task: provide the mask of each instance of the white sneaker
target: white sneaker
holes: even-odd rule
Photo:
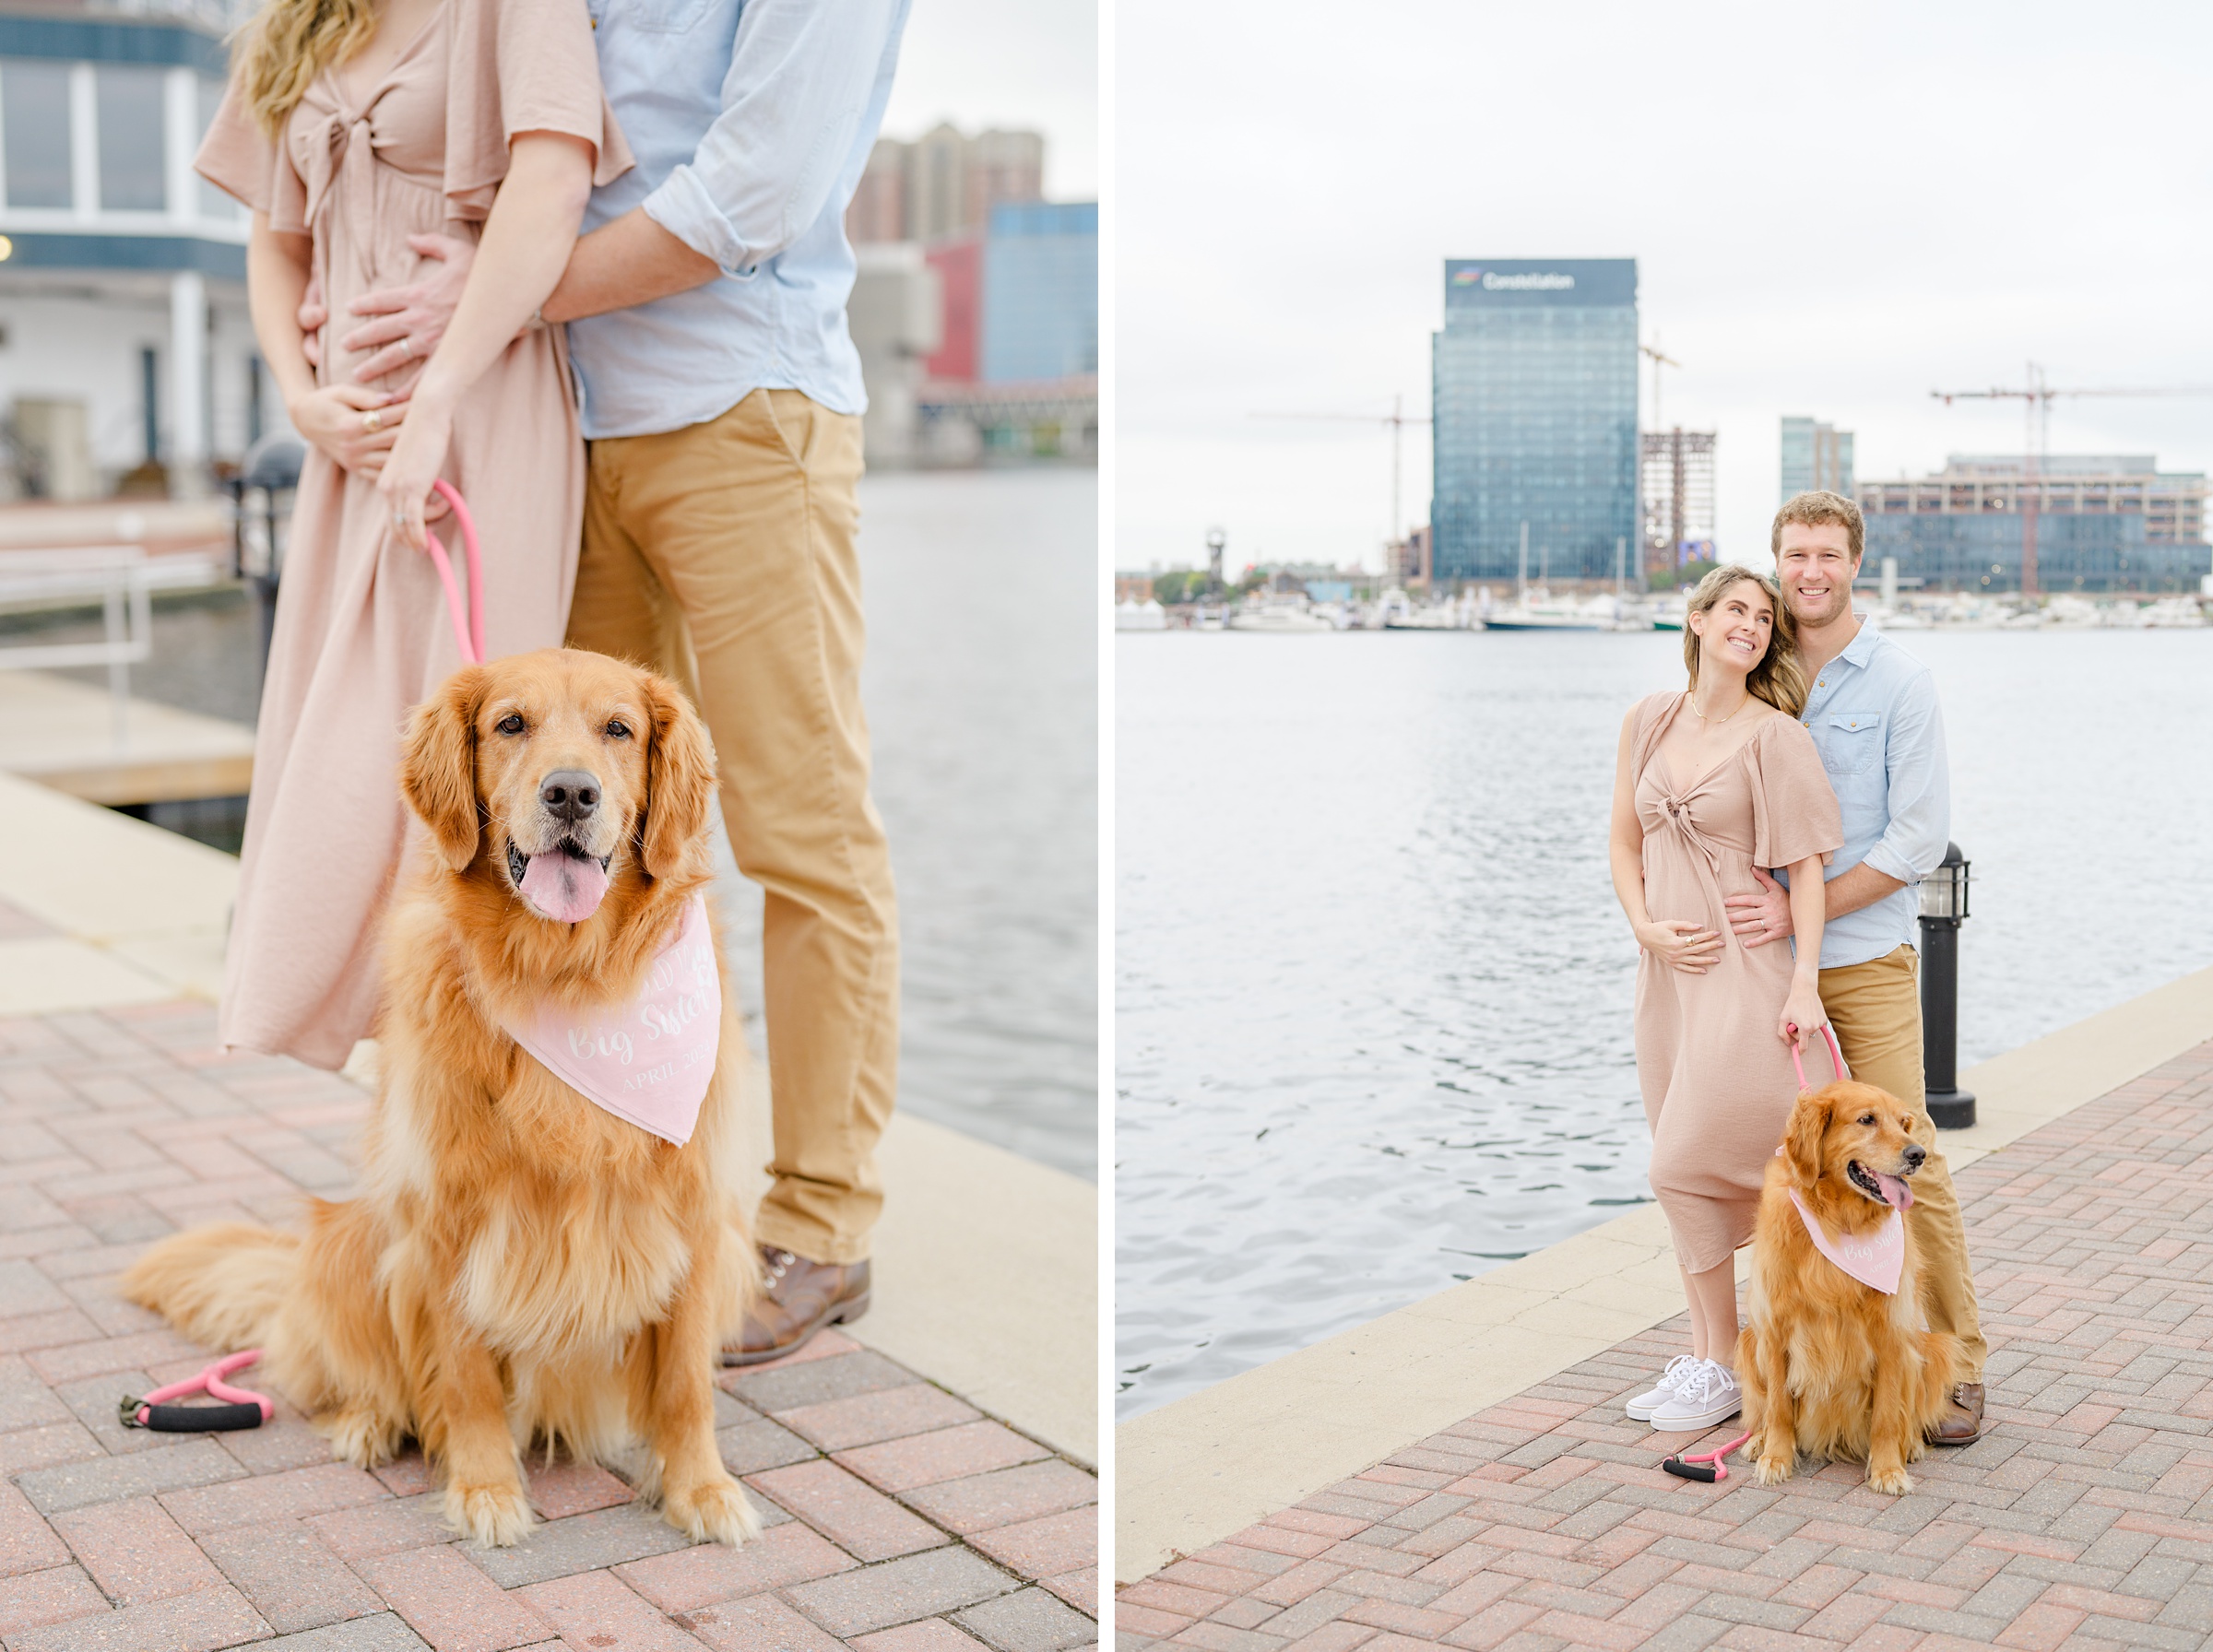
[[[1650,1421],[1656,1408],[1674,1397],[1681,1382],[1700,1363],[1694,1354],[1681,1354],[1672,1359],[1653,1386],[1638,1394],[1626,1402],[1625,1410],[1627,1417],[1637,1421]]]
[[[1650,1420],[1655,1431],[1670,1433],[1696,1432],[1717,1424],[1738,1413],[1741,1407],[1742,1392],[1733,1373],[1714,1361],[1701,1362],[1680,1381],[1673,1396],[1654,1409]]]

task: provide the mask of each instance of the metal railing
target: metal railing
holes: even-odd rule
[[[0,643],[0,669],[46,669],[105,666],[108,671],[114,745],[119,751],[127,742],[130,666],[148,660],[152,651],[151,596],[155,589],[204,586],[216,575],[213,562],[197,556],[148,557],[142,546],[119,545],[0,552],[0,607],[57,608],[99,604],[104,634],[100,642],[16,644]]]

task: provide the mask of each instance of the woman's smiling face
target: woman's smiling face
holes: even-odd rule
[[[1765,657],[1772,638],[1774,613],[1772,600],[1757,580],[1747,576],[1733,583],[1709,609],[1691,614],[1686,620],[1700,637],[1701,662],[1741,676],[1751,671]]]

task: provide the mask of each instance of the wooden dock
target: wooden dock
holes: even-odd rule
[[[90,802],[116,806],[243,795],[251,786],[254,731],[250,726],[136,698],[118,703],[106,690],[42,671],[0,671],[0,769]]]

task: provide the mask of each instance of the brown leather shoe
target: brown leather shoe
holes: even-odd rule
[[[1950,1407],[1930,1437],[1931,1444],[1946,1446],[1962,1446],[1971,1444],[1981,1436],[1983,1420],[1983,1386],[1980,1383],[1959,1383],[1952,1388]]]
[[[760,1246],[763,1269],[763,1292],[746,1316],[739,1342],[723,1346],[720,1362],[726,1366],[744,1366],[765,1363],[793,1352],[828,1324],[855,1322],[868,1310],[870,1290],[870,1263],[865,1259],[848,1266],[819,1263],[765,1245]]]

